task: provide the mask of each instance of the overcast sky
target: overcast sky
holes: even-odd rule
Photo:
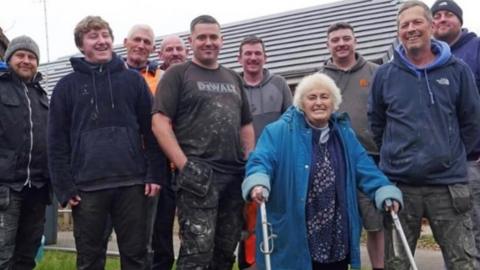
[[[330,0],[293,0],[284,1],[262,0],[239,0],[235,1],[223,0],[200,1],[196,0],[170,1],[166,0],[47,0],[47,6],[50,60],[78,52],[73,40],[73,30],[76,24],[84,17],[88,15],[100,15],[109,22],[113,30],[115,38],[115,44],[120,44],[131,26],[138,23],[145,23],[152,26],[157,36],[187,31],[191,20],[195,17],[202,14],[210,14],[217,18],[221,24],[229,23],[277,13],[329,3],[338,2]],[[41,49],[41,62],[47,62],[45,31],[44,8],[43,0],[1,0],[1,9],[0,24],[9,39],[24,34],[31,36],[39,45]],[[459,5],[464,9],[464,26],[480,34],[480,19],[476,18],[480,6],[480,2],[475,0],[458,0]],[[430,6],[435,0],[427,0],[426,3]]]

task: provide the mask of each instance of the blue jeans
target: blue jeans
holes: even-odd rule
[[[35,256],[40,245],[45,223],[45,212],[46,206],[49,201],[49,192],[47,186],[38,189],[33,187],[31,188],[26,187],[20,192],[14,191],[5,186],[0,186],[1,192],[0,201],[0,269],[30,270],[35,267]]]

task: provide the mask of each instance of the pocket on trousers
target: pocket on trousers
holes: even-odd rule
[[[468,184],[454,184],[448,186],[449,191],[452,201],[453,206],[457,213],[461,214],[466,212],[472,209],[472,199],[470,190]]]
[[[463,243],[465,252],[472,257],[474,257],[475,253],[476,253],[475,242],[473,234],[473,223],[471,219],[472,218],[467,218],[464,222],[465,231],[466,235],[464,237]]]
[[[195,161],[188,161],[183,169],[178,175],[176,181],[179,188],[194,194],[195,195],[201,197],[205,197],[209,191],[212,179],[212,169],[207,165],[203,163]]]
[[[0,210],[4,210],[7,209],[10,204],[10,188],[5,186],[0,186]]]

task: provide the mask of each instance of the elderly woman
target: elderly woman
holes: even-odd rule
[[[294,95],[293,106],[277,121],[267,126],[260,137],[255,151],[251,154],[247,164],[247,176],[243,183],[242,188],[244,198],[259,203],[263,202],[263,189],[267,189],[270,194],[266,205],[269,222],[272,226],[272,230],[277,236],[274,241],[274,249],[271,255],[272,269],[278,270],[287,269],[307,270],[312,269],[348,269],[349,264],[354,268],[360,268],[360,246],[361,220],[359,215],[356,192],[358,188],[374,200],[378,209],[384,209],[386,199],[392,199],[394,212],[398,210],[402,201],[401,192],[380,172],[356,138],[346,114],[338,115],[333,112],[338,109],[342,98],[339,90],[332,79],[326,75],[317,73],[306,77],[299,84]],[[264,270],[264,259],[261,253],[257,251],[257,265]],[[262,241],[261,228],[257,227],[257,244]],[[261,222],[257,222],[257,226],[261,226]]]

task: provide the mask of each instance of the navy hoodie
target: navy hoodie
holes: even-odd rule
[[[137,72],[127,69],[123,61],[114,54],[111,62],[101,65],[94,65],[86,62],[84,58],[70,58],[74,71],[60,80],[54,90],[51,98],[48,131],[48,149],[49,165],[53,186],[60,203],[64,205],[80,191],[90,191],[148,183],[160,183],[164,158],[159,150],[151,131],[151,109],[152,97],[144,80]]]
[[[448,45],[443,42],[432,40],[432,51],[436,56],[434,62],[424,68],[418,68],[409,62],[401,45],[396,49],[393,60],[378,69],[373,82],[368,111],[369,123],[380,152],[380,167],[391,180],[402,182],[413,185],[434,185],[460,183],[466,183],[466,154],[472,150],[480,137],[480,100],[472,73],[464,62],[451,55]]]
[[[451,50],[454,55],[459,58],[463,60],[470,68],[474,74],[477,86],[480,94],[480,39],[474,32],[470,32],[466,29],[462,29],[461,35],[459,39],[451,46]],[[467,154],[468,160],[476,160],[480,158],[480,141],[473,151]]]
[[[479,92],[480,90],[480,39],[474,32],[470,32],[466,29],[462,29],[461,35],[459,39],[451,46],[451,50],[454,55],[459,58],[466,62],[471,69],[474,74]]]

